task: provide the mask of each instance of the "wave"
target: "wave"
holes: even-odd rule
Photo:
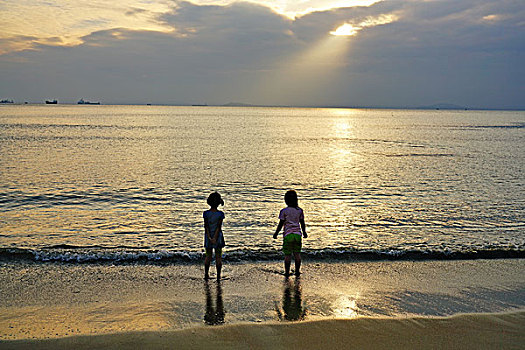
[[[508,125],[487,125],[469,126],[472,128],[477,128],[504,129],[518,129],[525,128],[525,123],[517,123],[519,122]]]
[[[203,251],[177,251],[136,248],[122,246],[109,248],[96,246],[87,248],[67,245],[56,246],[38,249],[10,248],[0,248],[0,262],[47,262],[70,263],[105,264],[148,263],[174,264],[181,263],[198,263],[202,261],[204,255]],[[402,250],[396,249],[372,250],[361,250],[350,248],[342,248],[338,249],[307,249],[302,252],[303,257],[311,261],[384,261],[407,260],[464,260],[487,259],[506,259],[525,258],[525,249],[509,248],[458,251],[446,250]],[[224,261],[237,262],[277,261],[282,259],[282,253],[278,250],[230,250],[223,253]]]
[[[91,206],[95,204],[102,204],[125,205],[139,204],[143,205],[144,203],[161,205],[172,202],[174,197],[180,194],[175,191],[166,191],[149,188],[142,189],[134,188],[126,188],[115,191],[102,191],[93,187],[92,189],[82,190],[61,191],[57,193],[43,193],[39,194],[25,193],[22,191],[0,192],[0,204],[7,210],[14,210],[23,207],[46,208],[61,206]]]

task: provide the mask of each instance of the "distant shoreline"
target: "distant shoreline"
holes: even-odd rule
[[[219,107],[230,108],[281,108],[332,109],[365,109],[388,110],[425,110],[448,111],[525,111],[525,108],[488,108],[466,107],[456,106],[458,107],[443,107],[423,106],[419,107],[387,106],[352,106],[330,105],[310,106],[306,105],[302,106],[286,105],[267,105],[245,104],[209,104],[205,105],[185,104],[144,103],[115,103],[117,104],[107,103],[78,105],[77,103],[71,102],[53,104],[49,104],[37,102],[33,102],[23,103],[16,102],[0,104],[0,107],[5,106],[45,106],[49,107],[66,106],[77,106],[81,107],[90,106],[138,106],[153,107],[157,106],[162,107],[184,107],[207,108],[211,107],[215,108]]]

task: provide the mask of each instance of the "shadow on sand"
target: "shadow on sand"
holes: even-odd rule
[[[216,283],[216,295],[215,304],[213,301],[212,291],[210,285],[210,281],[205,281],[206,309],[204,319],[205,324],[210,325],[219,325],[224,324],[224,320],[225,316],[224,306],[222,294],[222,287],[220,281]]]

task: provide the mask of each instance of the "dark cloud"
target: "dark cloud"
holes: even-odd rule
[[[140,14],[149,13],[149,11],[145,9],[137,8],[132,8],[124,13],[126,14],[124,15],[130,16],[134,16]]]
[[[137,31],[121,28],[96,32],[82,38],[84,44],[73,47],[62,47],[50,41],[37,46],[38,51],[26,51],[0,56],[0,67],[3,77],[0,87],[0,96],[16,96],[18,100],[39,100],[50,97],[73,101],[81,97],[87,97],[111,103],[192,103],[196,102],[223,103],[234,101],[263,104],[414,106],[445,102],[484,108],[525,108],[525,72],[522,64],[525,60],[525,6],[519,1],[395,1],[381,2],[369,7],[353,7],[313,13],[292,20],[262,6],[248,3],[238,3],[227,6],[199,6],[186,2],[177,2],[172,11],[157,19],[172,28],[173,32]],[[344,23],[359,24],[382,15],[396,16],[397,20],[386,24],[363,27],[356,36],[340,39],[347,42],[348,50],[334,61],[321,55],[315,56],[333,64],[338,69],[331,72],[332,84],[316,86],[316,80],[297,79],[297,91],[304,91],[304,84],[309,85],[308,93],[278,94],[280,88],[293,90],[295,81],[271,80],[275,76],[286,75],[286,67],[295,68],[293,59],[300,60],[301,55],[327,39],[328,33]],[[268,84],[267,89],[253,89],[257,84]],[[19,38],[37,42],[36,38]],[[133,9],[127,14],[132,15],[136,13]]]

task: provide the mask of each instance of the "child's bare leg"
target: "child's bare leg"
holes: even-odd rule
[[[284,261],[285,269],[285,274],[287,277],[290,273],[291,259],[291,255],[285,255]]]
[[[295,268],[295,276],[300,275],[301,259],[301,254],[297,252],[294,252]]]
[[[219,281],[221,277],[222,261],[221,250],[217,249],[219,250],[216,250],[216,254],[215,258],[216,262],[217,278],[218,282]]]
[[[211,249],[206,248],[205,265],[205,274],[204,278],[207,279],[209,279],[209,270],[212,258],[212,253]]]

